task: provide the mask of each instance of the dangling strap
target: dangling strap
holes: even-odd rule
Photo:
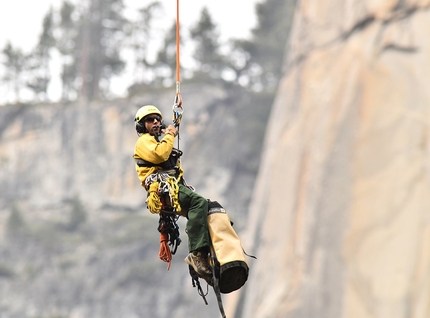
[[[208,305],[208,303],[206,299],[206,295],[208,294],[208,287],[206,293],[204,293],[199,281],[199,277],[197,273],[196,273],[194,269],[190,264],[189,267],[189,272],[192,279],[192,285],[193,287],[197,287],[198,294],[202,297],[206,305]],[[206,285],[208,286],[210,285]]]
[[[223,306],[221,294],[219,284],[219,277],[216,270],[216,265],[219,264],[212,244],[211,243],[210,249],[210,253],[212,260],[212,264],[213,264],[212,268],[213,280],[213,288],[216,295],[218,305],[222,318],[227,318],[226,317]]]

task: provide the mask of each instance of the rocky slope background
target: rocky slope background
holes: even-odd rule
[[[184,219],[179,222],[183,242],[168,272],[167,264],[158,259],[159,240],[158,217],[149,213],[145,206],[146,192],[140,185],[135,171],[132,155],[137,137],[134,128],[133,116],[141,105],[150,103],[160,106],[168,123],[175,93],[166,89],[137,94],[128,99],[100,102],[45,105],[15,105],[0,108],[0,216],[1,220],[0,261],[0,317],[194,317],[198,311],[211,316],[219,315],[216,299],[213,290],[209,291],[207,307],[192,285],[187,266],[183,261],[187,253],[187,242]],[[196,187],[199,193],[223,204],[228,211],[238,232],[245,228],[247,211],[258,166],[265,127],[273,97],[269,96],[251,97],[241,89],[212,85],[191,84],[182,86],[185,113],[180,130],[180,148],[184,151],[183,162],[187,181]]]
[[[430,82],[430,1],[325,1],[305,0],[298,3],[283,77],[266,126],[271,100],[263,96],[259,101],[236,88],[191,86],[182,89],[187,113],[180,135],[187,178],[203,195],[219,201],[227,208],[241,236],[245,250],[259,258],[250,262],[250,277],[244,288],[224,298],[228,317],[361,318],[425,318],[430,316],[429,197],[429,94],[426,84]],[[169,113],[173,92],[153,91],[122,100],[64,105],[13,106],[0,109],[0,216],[2,220],[0,255],[0,312],[6,317],[219,317],[214,294],[208,294],[209,306],[205,306],[191,283],[182,260],[187,250],[181,245],[170,270],[157,258],[158,248],[157,218],[149,214],[144,205],[145,196],[137,181],[131,157],[135,137],[131,119],[140,104],[155,103]],[[231,107],[233,101],[242,106]]]
[[[268,126],[261,165],[251,205],[247,240],[254,240],[253,252],[259,257],[244,292],[242,317],[347,318],[424,318],[430,316],[430,230],[429,115],[430,95],[427,86],[430,80],[430,1],[339,1],[304,0],[299,2],[292,32],[285,76],[281,83]]]

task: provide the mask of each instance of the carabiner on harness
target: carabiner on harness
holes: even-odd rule
[[[179,125],[182,118],[182,115],[184,110],[182,106],[182,98],[179,91],[179,81],[177,84],[177,92],[175,96],[174,102],[172,110],[173,110],[173,122],[175,127],[178,128]]]

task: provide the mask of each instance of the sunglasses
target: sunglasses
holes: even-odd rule
[[[161,122],[161,117],[157,116],[149,116],[145,118],[144,121],[150,123],[154,122],[154,120],[158,120],[156,121]]]

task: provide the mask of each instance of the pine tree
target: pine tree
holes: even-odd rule
[[[84,98],[90,100],[102,97],[108,93],[110,84],[110,80],[113,76],[121,73],[124,68],[125,64],[120,55],[125,35],[124,31],[128,22],[123,15],[124,6],[122,0],[89,0],[88,6],[81,17],[79,23],[79,31],[77,45],[77,50],[80,54],[76,58],[78,69],[78,75],[80,82],[80,88],[79,95]]]
[[[149,76],[152,73],[154,65],[150,62],[149,53],[149,44],[152,40],[154,36],[153,21],[157,17],[157,13],[161,10],[162,6],[160,2],[154,1],[139,10],[138,20],[133,23],[131,33],[130,31],[131,41],[130,46],[134,55],[135,65],[134,70],[135,82],[148,82],[153,79]]]
[[[57,48],[61,55],[61,70],[62,100],[70,100],[77,97],[77,80],[78,70],[77,61],[79,53],[77,50],[78,32],[77,26],[78,22],[74,17],[77,13],[76,7],[69,1],[65,0],[62,4],[60,11],[59,20],[57,27],[57,35],[56,40]]]
[[[236,74],[238,81],[243,80],[252,88],[262,90],[274,90],[282,76],[282,66],[286,52],[286,46],[292,23],[293,12],[296,4],[296,0],[267,0],[256,5],[257,20],[257,24],[256,28],[252,30],[252,36],[251,40],[235,40],[233,46],[233,52],[230,56],[229,65]]]
[[[154,65],[155,77],[155,82],[167,86],[171,85],[174,83],[176,71],[176,21],[174,21],[171,27],[167,32],[162,45],[161,49],[158,51],[156,61]]]
[[[26,227],[26,223],[23,216],[21,212],[15,204],[13,204],[11,208],[11,210],[6,222],[6,232],[9,237],[14,238],[18,238],[24,231]]]
[[[21,89],[25,82],[25,71],[27,63],[27,58],[21,49],[13,47],[10,41],[8,41],[2,51],[2,55],[5,57],[3,63],[5,71],[2,81],[6,83],[11,88],[15,95],[15,99],[18,104],[20,101],[20,95]]]
[[[224,61],[222,56],[219,52],[220,47],[219,38],[219,34],[217,30],[217,27],[214,23],[206,7],[204,7],[201,12],[200,20],[198,22],[190,31],[191,38],[196,43],[196,47],[193,56],[198,65],[198,69],[193,76],[203,76],[213,78],[220,78],[223,68]]]
[[[70,231],[74,231],[78,229],[82,224],[86,222],[87,218],[87,214],[88,214],[85,208],[78,195],[75,195],[71,201],[71,208],[69,216],[69,219],[66,225],[66,229]]]
[[[48,87],[51,77],[49,64],[50,64],[51,57],[50,53],[51,49],[55,44],[55,40],[53,34],[54,25],[53,24],[53,11],[51,7],[50,9],[43,19],[43,24],[42,33],[40,36],[39,41],[34,51],[29,55],[29,74],[30,78],[27,82],[26,85],[38,96],[42,95],[44,99],[47,99],[47,93]]]

